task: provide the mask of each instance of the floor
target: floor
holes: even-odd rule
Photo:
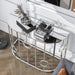
[[[3,49],[0,49],[0,75],[52,75],[52,73],[45,73],[37,70],[23,63],[18,60],[13,56],[10,48],[10,43],[7,48]],[[8,37],[9,39],[9,35],[2,31],[0,31],[0,37],[4,38],[2,37],[4,37],[8,39],[8,43],[9,41]]]

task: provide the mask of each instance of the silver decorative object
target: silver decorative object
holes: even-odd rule
[[[23,25],[27,25],[31,23],[31,22],[27,14],[25,13],[24,12],[21,5],[17,5],[18,9],[16,9],[15,14],[18,14],[19,17],[21,22]]]

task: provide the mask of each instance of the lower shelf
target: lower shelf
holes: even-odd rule
[[[14,42],[14,45],[12,45],[12,52],[15,57],[22,62],[40,71],[47,72],[53,72],[54,70],[57,66],[60,61],[60,60],[50,55],[49,55],[46,53],[37,49],[36,48],[29,45],[25,43],[20,40],[18,40]],[[25,44],[27,45],[24,45]],[[28,46],[28,47],[27,48],[27,46]]]

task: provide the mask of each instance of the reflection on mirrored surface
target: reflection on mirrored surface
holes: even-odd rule
[[[70,9],[71,8],[71,4],[72,0],[43,0],[46,2],[50,3],[54,5],[56,5],[60,7],[67,8],[65,9]]]

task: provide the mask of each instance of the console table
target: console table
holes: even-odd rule
[[[53,51],[52,53],[48,51],[47,50],[47,46],[49,48],[51,43],[47,42],[49,43],[42,41],[41,41],[35,38],[34,35],[35,30],[34,30],[28,35],[24,34],[22,30],[22,32],[16,32],[18,31],[14,29],[9,26],[8,25],[9,32],[10,36],[9,34],[10,39],[11,47],[13,55],[19,60],[24,63],[30,66],[31,66],[36,69],[44,72],[51,72],[55,70],[53,69],[55,69],[57,65],[55,67],[54,63],[57,62],[55,63],[59,63],[59,62],[63,55],[65,57],[67,49],[68,39],[69,38],[67,34],[66,36],[55,31],[55,30],[59,28],[55,28],[54,31],[49,35],[56,38],[59,37],[58,39],[60,39],[61,38],[62,42],[62,43],[59,48],[59,49],[61,56],[60,57],[56,55],[56,51],[55,53],[56,49],[57,39],[54,39],[54,42],[52,44],[54,43],[54,47],[53,48],[52,47]],[[26,57],[26,61],[24,58],[22,59],[24,52],[23,53],[21,48],[24,47],[26,52],[25,52],[26,54],[25,59]],[[39,57],[41,55],[43,55],[42,59],[40,58],[42,57],[38,58],[37,53],[37,51],[40,51]],[[52,62],[49,62],[48,59],[50,58],[46,57],[48,56],[48,54],[51,59],[50,61]],[[28,61],[31,60],[29,61],[33,60],[34,62],[32,65],[31,62]],[[29,58],[29,54],[30,55],[29,53],[32,53],[31,56],[31,58]],[[45,68],[49,66],[49,65],[51,65],[51,67],[49,68]],[[66,39],[66,43],[64,43],[64,39]],[[34,52],[34,57],[32,57],[32,55]],[[56,36],[57,33],[59,36]],[[60,37],[63,36],[64,37],[64,38]],[[33,52],[31,52],[32,49]],[[41,67],[39,67],[40,64]],[[30,52],[29,51],[30,49]]]

